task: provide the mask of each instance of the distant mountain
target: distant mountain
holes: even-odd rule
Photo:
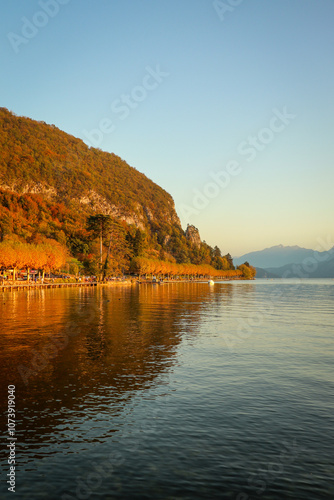
[[[237,266],[241,262],[248,261],[251,265],[255,266],[257,271],[257,278],[303,278],[334,278],[334,246],[330,251],[319,252],[309,249],[302,248],[298,246],[288,246],[278,245],[261,251],[253,252],[246,254],[241,257],[233,259]]]
[[[334,278],[334,258],[330,258],[334,253],[333,249],[329,252],[323,252],[326,253],[329,260],[323,261],[321,262],[313,258],[313,260],[306,259],[304,263],[297,264],[293,263],[280,267],[275,267],[262,270],[268,274],[267,278],[268,277],[274,277],[269,275],[274,274],[279,277],[290,278]],[[265,277],[259,275],[259,273],[256,275],[259,277]]]
[[[270,270],[275,274],[277,274],[276,269],[270,269],[273,268],[280,268],[284,266],[291,266],[291,264],[300,264],[309,258],[315,258],[315,254],[319,256],[319,262],[326,257],[327,252],[319,252],[319,254],[313,250],[302,248],[298,246],[288,246],[278,245],[259,251],[255,251],[234,259],[235,264],[238,265],[246,261],[257,268],[261,268],[266,270]]]

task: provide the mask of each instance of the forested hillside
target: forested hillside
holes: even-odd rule
[[[83,141],[67,134],[52,125],[17,116],[4,108],[0,108],[0,259],[2,247],[7,241],[25,243],[27,252],[34,246],[52,242],[58,247],[62,247],[68,259],[86,271],[97,274],[107,261],[107,275],[129,271],[132,260],[139,257],[180,264],[184,263],[211,266],[216,269],[230,271],[235,268],[229,254],[223,256],[219,248],[213,248],[193,236],[196,229],[184,233],[175,210],[173,199],[168,193],[119,157],[87,146]]]

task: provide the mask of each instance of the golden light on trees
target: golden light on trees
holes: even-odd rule
[[[55,241],[50,240],[50,242],[39,245],[31,244],[13,240],[7,240],[0,243],[0,266],[4,269],[13,269],[13,281],[18,270],[26,269],[29,280],[29,273],[30,269],[38,269],[50,271],[59,269],[65,264],[68,253],[66,248],[65,248]]]

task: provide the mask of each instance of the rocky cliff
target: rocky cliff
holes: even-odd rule
[[[185,232],[186,239],[196,248],[200,248],[201,244],[201,240],[200,236],[199,231],[195,226],[191,225],[188,224],[187,228]]]

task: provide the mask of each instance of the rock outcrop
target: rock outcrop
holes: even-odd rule
[[[186,238],[189,240],[194,247],[199,248],[201,244],[201,240],[200,235],[198,230],[195,226],[191,225],[188,224],[185,233]]]

